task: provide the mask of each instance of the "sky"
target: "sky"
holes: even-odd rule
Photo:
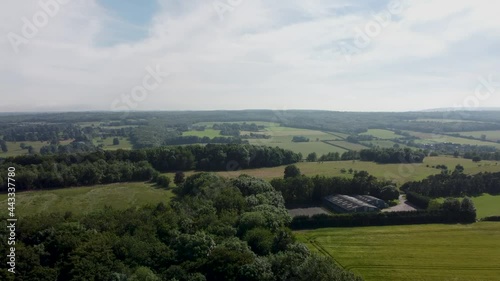
[[[315,109],[338,111],[409,111],[442,108],[500,107],[500,29],[499,2],[494,0],[362,0],[356,1],[338,0],[38,0],[2,0],[0,13],[0,112],[79,111],[93,110],[116,111],[138,110]]]

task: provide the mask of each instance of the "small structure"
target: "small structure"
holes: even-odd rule
[[[369,212],[374,212],[379,211],[379,208],[350,196],[344,195],[332,195],[324,197],[323,201],[326,207],[336,212],[341,213]]]
[[[378,198],[368,195],[355,195],[353,197],[364,202],[377,207],[381,209],[386,208],[389,206],[382,200]]]

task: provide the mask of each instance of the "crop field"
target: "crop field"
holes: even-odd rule
[[[366,132],[361,134],[362,135],[370,135],[377,138],[382,139],[388,140],[393,139],[402,138],[403,136],[397,134],[392,131],[388,130],[380,129],[370,129]]]
[[[378,178],[383,179],[383,178],[394,181],[398,186],[408,181],[421,180],[433,174],[438,174],[442,170],[431,167],[438,165],[446,165],[449,169],[453,170],[458,163],[464,167],[464,172],[468,174],[475,174],[481,172],[497,172],[500,167],[495,161],[483,161],[479,164],[475,163],[468,159],[449,157],[426,157],[423,164],[378,164],[373,162],[353,161],[335,161],[318,163],[316,162],[301,162],[296,164],[303,174],[311,176],[315,175],[334,176],[343,176],[348,177],[353,176],[348,173],[341,173],[341,169],[363,171],[367,171]],[[278,167],[219,172],[217,173],[225,177],[236,177],[242,174],[246,174],[265,179],[270,180],[274,178],[283,177],[284,170],[284,166]],[[195,173],[196,172],[190,172],[186,175]]]
[[[340,265],[362,276],[366,281],[410,280],[415,281],[478,281],[499,280],[500,272],[500,267],[498,263],[500,259],[500,223],[494,222],[481,222],[468,225],[447,225],[437,224],[398,226],[345,228],[328,228],[295,232],[298,240],[304,243],[312,250],[331,257]]]
[[[99,185],[88,187],[80,187],[38,191],[20,192],[16,194],[16,214],[21,217],[38,213],[47,212],[63,212],[70,211],[75,214],[87,213],[103,207],[107,205],[117,209],[126,209],[132,207],[150,204],[157,204],[161,202],[167,202],[174,196],[171,190],[167,190],[155,187],[150,184],[144,183],[118,183],[107,185]],[[7,194],[0,194],[0,204],[7,206]]]
[[[461,132],[455,132],[463,136],[471,136],[475,138],[481,138],[482,134],[486,136],[486,140],[497,142],[495,141],[500,141],[500,131],[496,130],[498,131],[481,131]]]

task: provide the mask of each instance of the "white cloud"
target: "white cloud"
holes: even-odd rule
[[[37,1],[23,1],[7,0],[0,11],[0,32],[4,35],[0,45],[0,111],[111,109],[111,102],[141,83],[146,66],[160,65],[173,74],[137,108],[170,110],[189,109],[297,108],[310,108],[335,110],[412,110],[438,107],[451,107],[473,93],[478,77],[498,72],[500,39],[494,37],[500,30],[500,17],[495,15],[497,3],[491,0],[463,1],[440,0],[434,1],[410,0],[404,12],[391,18],[390,23],[348,62],[339,50],[338,43],[355,37],[357,28],[362,29],[373,19],[372,15],[384,11],[388,2],[366,6],[354,5],[347,1],[285,1],[243,0],[221,20],[210,1],[183,2],[163,0],[149,27],[149,36],[139,41],[104,47],[99,44],[106,26],[114,20],[111,13],[99,5],[99,1],[74,0],[60,8],[59,12],[16,54],[7,38],[9,32],[21,33],[22,17],[31,18],[40,8]],[[500,106],[500,96],[493,95],[483,106]],[[476,40],[487,33],[484,43]]]

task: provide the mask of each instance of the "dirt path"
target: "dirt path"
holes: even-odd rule
[[[418,209],[412,205],[406,199],[404,195],[400,195],[399,197],[399,201],[400,203],[398,205],[385,209],[382,210],[382,212],[391,212],[410,211],[415,211]]]

